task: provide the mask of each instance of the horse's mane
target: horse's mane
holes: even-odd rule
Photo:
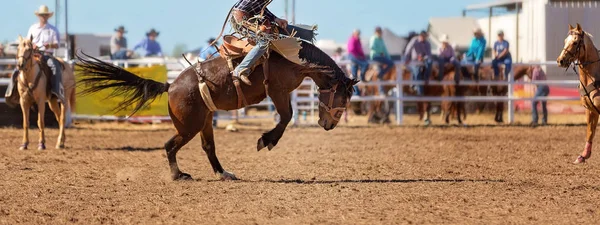
[[[314,45],[310,43],[305,41],[301,41],[301,49],[299,53],[299,57],[303,60],[305,64],[305,68],[302,72],[306,73],[317,72],[325,74],[333,78],[331,82],[335,82],[340,81],[345,84],[348,84],[351,80],[331,57]]]

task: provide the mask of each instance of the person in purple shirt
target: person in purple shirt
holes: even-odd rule
[[[440,37],[441,46],[439,47],[438,64],[439,71],[438,81],[442,81],[444,77],[445,68],[446,64],[450,63],[454,65],[455,73],[454,79],[457,84],[460,80],[461,75],[460,70],[461,65],[455,57],[455,52],[453,48],[450,44],[448,35],[444,34]]]
[[[365,75],[368,69],[369,65],[361,43],[360,34],[361,34],[360,30],[356,29],[348,41],[347,46],[348,53],[348,57],[352,63],[352,76],[355,78],[360,79],[361,82],[365,81]],[[358,70],[360,67],[360,77],[358,74]]]
[[[151,29],[146,35],[147,37],[144,39],[138,44],[133,48],[134,51],[141,48],[144,50],[144,56],[147,57],[151,57],[155,56],[162,57],[163,55],[160,44],[156,41],[156,39],[159,34],[155,29]]]
[[[505,65],[505,70],[504,68],[505,75],[504,79],[506,80],[510,73],[512,65],[512,57],[509,51],[509,44],[504,38],[504,33],[501,29],[498,33],[498,41],[495,42],[493,49],[494,58],[492,62],[492,66],[494,71],[494,76],[495,80],[499,80],[499,64],[501,63]]]
[[[534,81],[547,80],[545,73],[542,68],[538,65],[530,67],[530,71],[532,71],[531,80]],[[534,96],[535,98],[548,96],[550,91],[548,85],[537,85],[535,94]],[[532,121],[531,126],[538,126],[538,113],[537,106],[540,101],[534,99],[532,102]],[[548,119],[547,101],[541,101],[542,111],[543,115],[542,120],[542,125],[547,125]]]
[[[419,36],[415,37],[411,40],[407,46],[404,57],[406,66],[410,64],[411,60],[413,60],[424,63],[424,65],[416,65],[410,66],[412,72],[413,80],[419,80],[423,81],[428,82],[431,72],[432,65],[431,50],[431,46],[427,39],[427,35],[428,35],[426,31],[422,31]],[[417,85],[416,87],[417,95],[422,96],[424,93],[424,85]],[[422,66],[424,66],[424,73],[420,73]]]

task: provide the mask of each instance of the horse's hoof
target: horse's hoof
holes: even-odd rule
[[[431,121],[429,120],[425,120],[424,125],[427,126],[431,125]]]
[[[260,151],[266,147],[262,138],[260,138],[257,143],[257,151]]]
[[[59,144],[57,145],[56,145],[55,149],[59,149],[58,150],[66,148],[65,147],[65,145],[63,144]]]
[[[574,164],[581,164],[585,163],[587,159],[590,159],[588,158],[590,157],[586,158],[580,155],[573,163]]]
[[[38,150],[45,150],[46,148],[45,144],[44,143],[40,143],[38,146]]]
[[[222,174],[220,174],[220,179],[223,181],[230,181],[239,180],[235,175],[235,174],[225,171],[224,170]]]
[[[275,146],[273,144],[269,144],[267,147],[270,152]]]
[[[20,150],[27,150],[28,149],[28,145],[26,144],[24,144],[20,146],[19,149]]]
[[[176,181],[182,181],[193,180],[191,175],[186,173],[180,173],[178,174],[173,176],[173,180]]]

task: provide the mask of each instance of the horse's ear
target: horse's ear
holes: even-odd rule
[[[576,27],[577,31],[582,31],[582,30],[581,26],[578,22]]]
[[[30,41],[33,42],[33,35],[30,35]]]
[[[20,34],[18,37],[18,40],[20,43],[23,42],[23,38]]]
[[[573,30],[574,29],[572,25],[570,23],[569,25],[569,30]]]
[[[361,81],[357,79],[353,79],[351,83],[352,87],[353,86],[359,83]]]

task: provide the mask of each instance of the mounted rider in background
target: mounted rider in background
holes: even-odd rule
[[[30,27],[26,38],[32,40],[32,42],[38,51],[42,53],[42,60],[49,67],[53,74],[51,80],[52,87],[51,89],[52,93],[59,97],[59,99],[64,99],[64,90],[62,86],[61,76],[62,71],[61,64],[57,59],[53,57],[54,50],[59,48],[59,33],[57,28],[47,22],[55,13],[51,12],[47,6],[43,5],[34,13],[39,18],[39,23],[34,24]],[[19,104],[18,99],[18,94],[16,90],[17,84],[17,78],[19,75],[19,70],[15,69],[12,76],[12,81],[8,88],[5,96],[6,98],[6,103],[10,106],[15,106]]]

